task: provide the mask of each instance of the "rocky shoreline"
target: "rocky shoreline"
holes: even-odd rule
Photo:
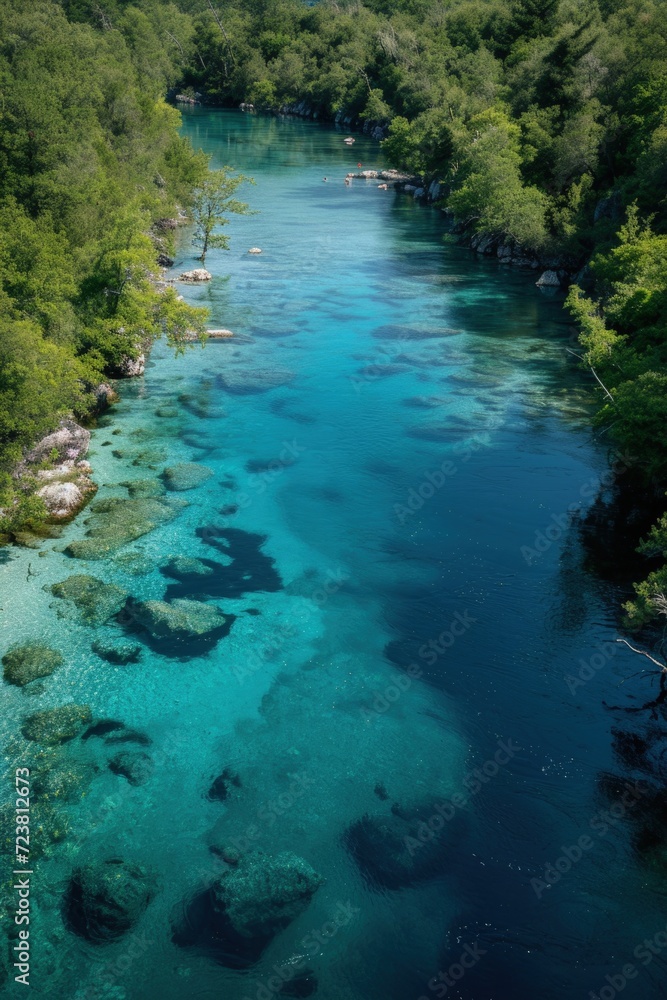
[[[451,217],[451,233],[458,238],[459,244],[482,256],[495,257],[501,264],[541,272],[535,284],[539,287],[566,290],[572,282],[588,287],[590,280],[587,259],[572,260],[565,255],[537,254],[526,250],[505,236],[489,233],[467,233],[468,225]],[[367,121],[341,110],[332,116],[312,106],[306,99],[270,108],[256,108],[252,103],[242,102],[238,109],[244,112],[296,117],[332,124],[355,130],[379,142],[388,136],[389,122]],[[362,170],[346,175],[350,179],[377,179],[401,192],[427,204],[436,204],[442,195],[442,181],[435,177],[422,177],[395,170]],[[193,99],[182,94],[172,96],[172,100],[190,105],[212,105],[205,94],[197,93]],[[604,198],[596,209],[596,216],[608,210]],[[446,214],[450,214],[446,208],[441,209]]]
[[[587,262],[583,260],[576,261],[561,255],[532,253],[504,236],[487,233],[468,233],[466,224],[451,217],[451,233],[457,237],[459,245],[467,247],[479,255],[496,258],[502,264],[523,269],[540,270],[540,275],[536,283],[540,288],[565,289],[572,283],[586,283],[588,275]],[[346,179],[378,180],[392,188],[427,204],[436,204],[442,195],[442,182],[436,177],[423,177],[391,169],[366,169],[346,174]],[[357,130],[378,142],[388,135],[388,123],[366,122],[340,111],[332,118],[316,110],[307,101],[303,100],[272,109],[268,109],[267,113],[292,116],[318,121],[328,122]],[[241,103],[240,110],[247,112],[256,112],[254,105]],[[446,214],[450,214],[446,208],[441,209]]]

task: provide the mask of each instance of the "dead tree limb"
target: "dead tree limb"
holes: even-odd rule
[[[236,63],[235,58],[229,37],[218,14],[213,5],[212,0],[207,0],[208,5],[225,40],[232,63],[235,67]]]
[[[613,403],[615,402],[613,396],[602,382],[592,365],[588,366],[594,377],[603,390],[606,397]],[[575,356],[585,364],[587,363],[584,358],[569,348],[566,348],[567,351]]]

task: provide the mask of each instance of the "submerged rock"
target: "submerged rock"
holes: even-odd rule
[[[222,389],[231,394],[242,395],[263,393],[291,382],[294,377],[294,373],[286,369],[277,368],[265,369],[256,367],[245,370],[231,369],[217,376],[217,382]]]
[[[203,465],[195,463],[181,463],[165,469],[162,476],[168,489],[174,491],[187,491],[198,487],[210,478],[213,474],[211,469]]]
[[[429,802],[404,809],[394,804],[389,814],[363,816],[349,827],[345,835],[345,843],[363,875],[373,888],[396,890],[439,875],[452,852],[452,838],[460,829],[461,818],[446,821],[437,808],[438,802]]]
[[[69,741],[78,735],[84,727],[90,723],[92,719],[90,708],[86,705],[71,704],[63,706],[40,711],[29,716],[24,722],[21,728],[23,736],[28,740],[49,746],[53,746]]]
[[[110,719],[102,719],[90,726],[82,736],[83,742],[93,737],[97,737],[104,738],[107,734],[117,730],[121,730],[125,728],[125,723],[121,721]]]
[[[126,573],[133,576],[145,576],[152,572],[155,568],[155,563],[141,552],[136,550],[130,550],[130,551],[117,554],[113,558],[113,562],[118,566]]]
[[[153,762],[151,757],[143,751],[127,751],[118,752],[109,762],[109,768],[113,773],[125,777],[131,785],[138,786],[146,783],[150,778],[153,772]]]
[[[137,922],[155,895],[156,883],[154,874],[141,865],[115,858],[102,862],[94,862],[79,868],[73,873],[67,891],[64,904],[66,921],[75,933],[95,943],[101,943],[119,938]]]
[[[92,650],[102,659],[110,663],[117,665],[125,665],[139,661],[141,654],[141,647],[138,643],[126,642],[114,642],[99,640],[92,643]]]
[[[74,761],[58,760],[51,765],[32,772],[32,786],[40,801],[46,802],[52,799],[68,803],[78,802],[85,793],[93,777],[94,769],[91,764]]]
[[[460,330],[447,327],[416,327],[400,325],[383,325],[375,329],[372,334],[375,339],[406,341],[421,341],[453,336],[460,334]]]
[[[157,478],[146,478],[121,482],[119,485],[126,488],[131,498],[150,498],[163,496],[165,492],[165,485]]]
[[[93,560],[104,559],[124,545],[171,521],[187,503],[173,498],[147,498],[130,499],[112,498],[95,503],[91,509],[94,516],[84,521],[88,528],[86,538],[70,542],[64,550],[69,557]]]
[[[227,619],[217,607],[198,601],[176,599],[170,603],[162,601],[133,602],[129,610],[132,621],[145,629],[155,638],[184,638],[201,637],[224,628]]]
[[[183,576],[204,576],[213,574],[214,567],[195,557],[178,556],[172,558],[163,568],[163,573],[168,576],[173,576],[178,579]]]
[[[225,801],[233,790],[241,787],[241,782],[240,777],[227,766],[219,776],[215,778],[207,794],[207,798],[212,801]]]
[[[289,852],[271,856],[255,850],[243,855],[216,880],[210,888],[195,898],[188,909],[184,926],[176,931],[174,939],[177,944],[197,947],[223,964],[233,967],[243,967],[257,960],[273,938],[304,911],[323,879],[305,860]]]
[[[82,735],[82,740],[86,741],[94,737],[102,739],[106,744],[113,744],[133,742],[142,745],[149,745],[153,742],[146,734],[128,727],[124,722],[112,719],[101,719],[90,726]]]
[[[64,662],[62,655],[58,652],[45,645],[35,643],[11,648],[2,658],[2,662],[4,669],[4,679],[9,683],[19,686],[24,686],[35,680],[49,676]]]
[[[76,574],[59,583],[52,585],[50,589],[54,596],[66,602],[75,609],[81,622],[91,625],[105,624],[109,619],[118,614],[125,604],[128,595],[126,591],[114,584],[107,584],[92,576],[84,574]]]
[[[216,329],[206,329],[206,336],[208,339],[221,340],[229,339],[234,337],[233,331],[223,328]]]
[[[167,449],[162,447],[152,447],[130,452],[128,456],[132,458],[132,465],[136,467],[144,466],[151,470],[155,470],[167,459],[168,453]]]
[[[276,569],[274,560],[261,549],[267,540],[267,536],[215,524],[198,527],[195,533],[204,543],[220,552],[224,561],[203,560],[214,570],[210,575],[179,574],[174,566],[165,574],[173,577],[179,582],[169,585],[166,594],[168,600],[175,598],[190,598],[196,594],[200,599],[209,598],[216,599],[235,598],[252,591],[263,591],[274,592],[282,589],[282,581]]]
[[[290,923],[306,908],[318,887],[323,883],[323,878],[303,859],[292,853],[286,852],[273,856],[257,851],[244,855],[237,866],[226,871],[217,881],[214,886],[216,905],[220,911],[224,911],[235,931],[245,938],[269,940]]]

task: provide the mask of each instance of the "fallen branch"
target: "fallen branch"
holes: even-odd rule
[[[646,656],[652,662],[661,669],[662,673],[667,673],[667,666],[661,663],[649,654],[648,652],[637,649],[630,644],[626,639],[616,639],[617,642],[623,643],[629,647],[634,652],[640,655]]]
[[[588,365],[589,368],[596,380],[604,391],[606,397],[613,403],[615,402],[611,393],[602,382],[592,366]],[[584,358],[569,348],[566,348],[567,351],[575,356],[585,364],[587,363]]]

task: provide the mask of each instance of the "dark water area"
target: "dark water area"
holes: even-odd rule
[[[91,457],[102,499],[127,496],[126,480],[151,479],[158,497],[163,467],[195,462],[211,471],[155,529],[97,561],[68,558],[62,549],[88,529],[80,519],[39,559],[21,550],[0,568],[4,644],[39,639],[66,651],[66,664],[32,697],[7,685],[4,736],[12,763],[36,752],[16,735],[26,713],[73,701],[90,705],[93,723],[111,719],[149,739],[135,748],[151,761],[118,761],[115,727],[62,744],[57,762],[90,769],[89,795],[65,805],[71,832],[40,860],[33,988],[37,995],[109,1000],[313,996],[328,1000],[409,1000],[446,996],[466,1000],[525,1000],[624,995],[649,1000],[664,996],[667,948],[644,949],[667,926],[660,804],[642,780],[659,787],[660,717],[626,711],[658,693],[642,661],[617,639],[629,572],[610,572],[594,531],[596,497],[610,488],[608,451],[590,432],[589,382],[566,351],[573,337],[559,296],[535,288],[536,274],[512,271],[446,242],[443,213],[365,181],[343,182],[348,170],[383,164],[378,146],[360,136],[351,150],[333,127],[196,108],[184,114],[183,133],[212,156],[212,166],[234,166],[256,180],[243,194],[259,214],[230,221],[231,251],[209,254],[210,284],[178,289],[236,335],[174,359],[163,344],[154,350],[144,379],[123,387],[123,400],[94,433]],[[75,931],[61,908],[74,869],[113,855],[147,869],[144,905],[128,933],[102,945]],[[43,588],[79,572],[99,577],[130,595],[120,616],[84,623]],[[227,621],[201,634],[150,632],[144,605],[164,601],[173,607],[219,609]],[[91,644],[109,638],[137,641],[141,658],[121,667],[100,660]],[[285,865],[300,891],[278,919],[257,885],[282,885]],[[196,264],[188,230],[181,231],[174,276]],[[101,445],[118,428],[121,458]]]

